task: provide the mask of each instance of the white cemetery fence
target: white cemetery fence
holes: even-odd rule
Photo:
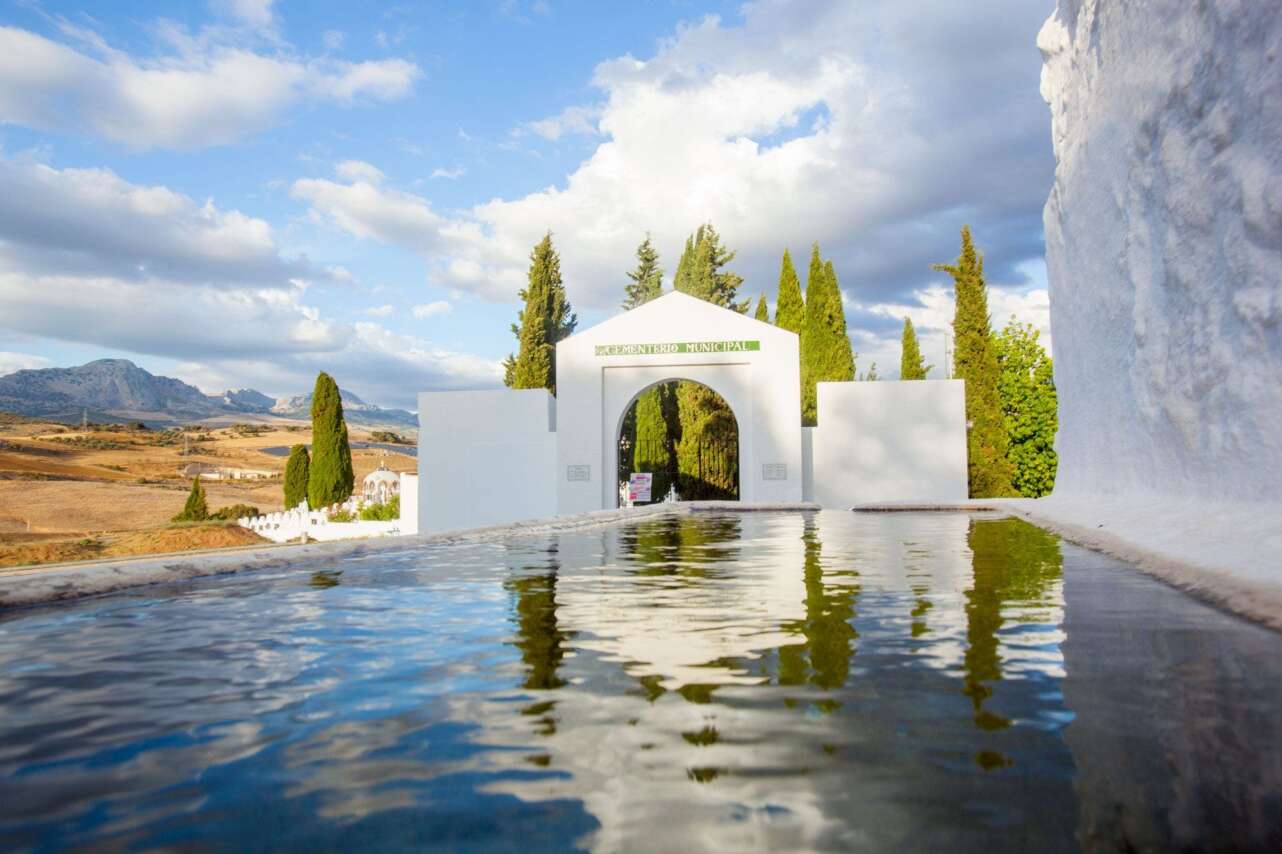
[[[294,508],[255,517],[239,519],[238,524],[274,542],[281,543],[299,540],[305,534],[309,540],[323,541],[416,534],[418,529],[417,496],[417,474],[400,473],[400,513],[398,519],[383,521],[359,520],[359,514],[362,509],[377,504],[356,496],[329,507],[311,510],[304,501]],[[342,514],[351,517],[353,521],[337,521],[333,517]]]

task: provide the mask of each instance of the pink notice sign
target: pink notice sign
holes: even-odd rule
[[[629,484],[629,497],[634,502],[647,502],[651,501],[652,480],[652,473],[634,473],[630,475]]]

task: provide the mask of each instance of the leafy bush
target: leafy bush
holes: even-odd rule
[[[356,517],[349,511],[345,509],[342,509],[333,513],[328,517],[330,522],[336,522],[343,523],[356,521]]]
[[[360,519],[366,521],[394,521],[400,518],[400,507],[399,496],[394,496],[385,503],[365,506],[360,510]]]
[[[212,520],[218,520],[235,521],[242,518],[249,517],[256,517],[261,515],[257,507],[241,503],[238,503],[221,508],[209,516],[208,518]]]

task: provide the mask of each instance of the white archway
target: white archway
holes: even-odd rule
[[[619,441],[623,432],[624,422],[628,413],[645,392],[660,385],[684,381],[698,384],[718,395],[726,404],[735,422],[736,432],[736,483],[739,500],[743,497],[742,474],[744,465],[742,420],[733,403],[718,388],[707,382],[685,375],[688,372],[674,371],[672,375],[649,383],[634,392],[618,412],[614,419],[613,438],[605,443],[608,456],[613,455],[603,463],[613,468],[602,469],[608,472],[619,472],[624,465],[619,455]],[[612,422],[607,414],[602,423],[608,425]],[[655,495],[655,501],[660,500],[663,496]],[[608,400],[606,406],[612,405]]]

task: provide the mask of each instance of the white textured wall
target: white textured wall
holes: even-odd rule
[[[501,390],[419,393],[419,534],[478,527],[555,515],[555,475],[556,437],[553,413],[554,400],[546,390]]]
[[[818,384],[817,426],[812,431],[813,499],[826,508],[842,509],[865,503],[894,502],[948,502],[965,500],[968,494],[964,386],[961,380],[916,381],[838,382]]]
[[[1037,39],[1045,59],[1041,91],[1051,107],[1057,175],[1045,212],[1055,370],[1060,402],[1059,473],[1054,497],[1103,495],[1278,501],[1282,477],[1282,5],[1272,0],[1061,0]]]

